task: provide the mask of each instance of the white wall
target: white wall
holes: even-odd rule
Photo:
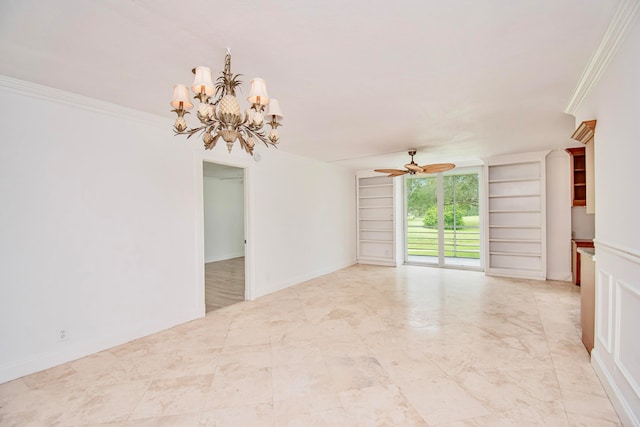
[[[552,280],[570,281],[572,276],[571,267],[571,190],[570,186],[571,180],[570,162],[569,155],[563,150],[554,150],[546,156],[546,181],[547,241],[547,279]]]
[[[355,199],[352,174],[343,168],[293,156],[277,150],[260,147],[264,154],[260,164],[236,149],[230,156],[222,146],[206,153],[198,141],[186,141],[171,134],[171,119],[158,118],[104,103],[0,76],[0,237],[0,383],[203,316],[204,312],[202,197],[202,159],[246,165],[255,187],[250,190],[252,276],[254,298],[355,262]],[[67,341],[58,342],[58,330],[67,330]]]
[[[244,182],[243,178],[231,179],[222,179],[205,176],[203,184],[204,204],[205,262],[212,262],[244,256]]]
[[[255,285],[253,297],[258,297],[329,272],[354,264],[356,260],[356,199],[353,172],[338,166],[316,161],[272,149],[262,151],[262,161],[255,163],[252,193],[255,206],[251,228],[256,234],[250,245],[251,257],[255,259]]]
[[[572,236],[576,239],[588,239],[592,240],[595,236],[595,221],[594,214],[586,214],[586,206],[576,206],[571,209],[572,221]]]
[[[595,182],[596,202],[595,211],[596,283],[596,331],[595,347],[592,353],[592,362],[625,425],[640,425],[640,341],[638,331],[640,323],[640,227],[637,222],[640,209],[638,185],[638,160],[640,156],[640,128],[637,123],[640,105],[640,22],[637,18],[617,55],[606,71],[595,90],[582,106],[575,117],[577,125],[585,120],[597,119],[595,138]]]

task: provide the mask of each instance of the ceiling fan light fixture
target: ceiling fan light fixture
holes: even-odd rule
[[[413,157],[416,153],[416,149],[408,150],[408,153],[411,157],[411,162],[404,165],[406,170],[394,169],[376,169],[375,172],[384,173],[388,174],[388,177],[394,177],[406,174],[414,175],[417,174],[430,174],[444,172],[454,168],[456,164],[450,163],[431,164],[420,166],[415,163]]]

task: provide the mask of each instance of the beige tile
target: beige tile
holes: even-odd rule
[[[268,324],[249,328],[238,328],[230,329],[228,332],[225,343],[225,347],[232,346],[260,345],[265,344],[270,344],[270,329]]]
[[[562,400],[562,395],[552,368],[527,368],[515,370],[506,369],[489,371],[483,370],[471,370],[452,377],[461,388],[492,412],[505,412],[511,410],[526,408],[547,408],[551,405]]]
[[[595,418],[583,415],[571,414],[567,414],[570,427],[619,427],[623,425],[619,422],[607,421],[597,418]]]
[[[300,426],[374,426],[378,425],[497,426],[525,425],[572,426],[614,426],[620,423],[592,367],[579,335],[579,289],[570,284],[489,277],[474,272],[403,266],[396,268],[356,265],[252,301],[243,301],[208,313],[205,317],[0,386],[0,425],[17,426],[233,425]]]
[[[423,351],[415,349],[389,349],[384,352],[376,353],[376,357],[391,378],[399,385],[407,384],[413,382],[427,380],[446,376],[446,373],[435,364],[430,359]]]
[[[273,379],[273,397],[275,401],[282,401],[301,398],[312,398],[316,395],[321,395],[335,393],[335,388],[328,370],[324,363],[318,363],[314,364],[306,363],[274,366],[272,371]]]
[[[568,414],[581,416],[591,418],[595,420],[611,423],[621,423],[608,398],[600,395],[596,395],[572,390],[565,389],[562,391],[565,408]]]
[[[376,386],[340,392],[339,397],[350,420],[350,425],[359,426],[414,426],[427,427],[426,423],[396,385]]]
[[[402,391],[408,400],[427,423],[435,425],[482,416],[489,415],[492,411],[475,396],[467,391],[454,380],[447,378],[438,378],[431,380],[417,382],[403,387]]]
[[[301,414],[309,414],[321,412],[325,412],[332,409],[342,408],[342,405],[336,392],[330,391],[328,392],[320,392],[315,394],[311,397],[302,393],[299,397],[295,397],[285,400],[275,401],[274,405],[276,417],[281,421],[291,416]]]
[[[163,416],[147,418],[133,419],[128,421],[123,425],[127,427],[195,427],[199,426],[201,415],[200,411],[194,413]]]
[[[297,413],[287,414],[277,418],[277,427],[343,427],[351,425],[350,420],[344,409],[340,407],[312,413]]]
[[[216,365],[226,369],[230,369],[234,368],[239,369],[243,367],[250,368],[269,368],[272,364],[272,352],[271,345],[265,344],[259,345],[235,346],[225,347],[222,352],[215,355],[214,362]]]
[[[114,422],[123,422],[128,418],[147,391],[150,385],[149,381],[135,381],[131,382],[103,385],[93,385],[84,392],[76,395],[74,401],[66,406],[63,418],[65,424],[75,425],[80,424],[92,424]]]
[[[240,406],[236,407],[219,409],[210,411],[205,411],[202,415],[199,425],[201,427],[236,427],[240,426],[263,427],[275,427],[275,418],[273,412],[273,406],[270,404],[260,404],[258,405]]]
[[[552,403],[541,407],[523,407],[509,411],[497,413],[479,417],[471,418],[461,421],[439,425],[441,427],[520,427],[524,426],[531,427],[568,427],[568,423],[566,415],[561,405]]]
[[[392,382],[387,373],[380,363],[375,357],[369,356],[358,356],[356,357],[329,357],[325,358],[325,362],[337,391],[341,391],[365,388],[378,385],[383,386],[390,385]]]
[[[204,407],[205,411],[209,411],[227,408],[232,408],[250,405],[273,404],[273,393],[271,373],[271,368],[263,368],[247,367],[231,364],[230,365],[222,366],[217,369],[208,395]]]
[[[155,417],[180,414],[188,414],[202,411],[203,405],[212,383],[213,375],[201,375],[195,376],[161,379],[153,381],[131,415],[132,419]]]

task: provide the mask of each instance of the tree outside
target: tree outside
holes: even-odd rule
[[[480,241],[478,192],[479,186],[478,173],[471,174],[449,175],[443,177],[444,211],[443,209],[445,234],[444,236],[445,256],[450,257],[473,258],[479,258]],[[438,256],[437,215],[437,177],[413,177],[406,180],[407,189],[408,251],[409,255]]]

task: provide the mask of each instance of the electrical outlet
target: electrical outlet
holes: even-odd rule
[[[62,329],[58,331],[58,341],[67,341],[68,337],[68,333],[66,329]]]

